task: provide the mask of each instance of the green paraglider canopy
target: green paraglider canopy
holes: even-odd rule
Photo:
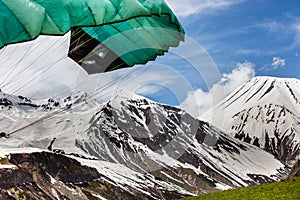
[[[184,40],[184,30],[171,10],[163,0],[53,0],[0,0],[0,48],[9,44],[32,40],[41,35],[62,35],[71,30],[71,38],[68,56],[84,68],[89,74],[109,71],[138,64],[143,64],[154,59],[168,50],[172,46],[178,46],[179,42]]]

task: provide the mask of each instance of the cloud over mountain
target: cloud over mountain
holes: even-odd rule
[[[237,87],[253,78],[255,74],[254,68],[254,64],[248,61],[243,62],[245,63],[238,63],[236,68],[232,70],[232,72],[227,74],[223,74],[221,80],[215,84],[213,86],[208,92],[201,90],[203,89],[198,89],[190,92],[185,100],[181,103],[181,107],[195,117],[199,117],[203,113],[212,107],[230,93],[237,88]]]

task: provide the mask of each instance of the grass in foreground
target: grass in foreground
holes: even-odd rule
[[[209,194],[196,197],[189,197],[184,200],[270,200],[268,199],[275,200],[285,200],[289,199],[296,200],[300,199],[300,178],[295,178],[295,179],[278,182],[265,185],[247,187],[245,188],[241,188],[219,192]]]

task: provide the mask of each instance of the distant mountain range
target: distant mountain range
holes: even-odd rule
[[[280,161],[290,160],[297,151],[288,154],[284,159],[264,151],[262,139],[257,135],[258,141],[254,143],[253,136],[249,133],[250,143],[238,133],[230,132],[232,136],[220,130],[223,126],[216,127],[208,123],[194,118],[184,111],[174,107],[157,103],[128,91],[123,91],[101,106],[96,103],[84,93],[58,100],[53,99],[34,101],[24,97],[13,96],[0,92],[0,124],[3,134],[0,138],[0,177],[1,198],[13,197],[17,199],[22,195],[37,199],[39,195],[43,198],[56,199],[126,199],[175,199],[191,195],[196,195],[230,188],[267,183],[279,180],[287,176],[290,166]],[[238,92],[246,93],[250,91],[253,86],[244,86],[234,94],[226,98],[224,104],[220,104],[218,108],[227,108],[237,102],[241,102]],[[245,108],[239,103],[239,109],[231,110],[234,116]],[[291,85],[288,94],[294,93],[296,99],[298,94]],[[258,98],[251,93],[247,102]],[[293,108],[287,107],[282,112],[289,113]],[[261,99],[268,94],[262,89]],[[269,78],[266,78],[266,85],[269,85]],[[233,117],[228,122],[235,121]],[[268,134],[271,141],[272,135]]]
[[[243,85],[229,95],[222,101],[209,111],[203,114],[200,118],[218,127],[222,130],[236,138],[259,147],[273,154],[280,160],[286,163],[292,164],[299,158],[300,152],[300,80],[292,79],[268,77],[256,77]]]

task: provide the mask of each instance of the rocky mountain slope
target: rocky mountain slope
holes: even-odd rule
[[[274,155],[280,160],[287,163],[292,164],[299,158],[300,152],[300,80],[294,79],[289,79],[269,77],[256,77],[243,85],[229,95],[212,109],[200,117],[200,118],[213,124],[236,138],[254,145],[266,150]]]
[[[129,199],[133,197],[140,199],[174,199],[186,196],[205,193],[235,187],[271,182],[285,177],[289,169],[272,155],[253,145],[245,143],[226,135],[218,129],[204,122],[195,119],[180,109],[156,103],[128,91],[123,91],[105,104],[97,105],[85,95],[79,95],[75,98],[70,97],[65,100],[34,101],[20,97],[8,96],[2,92],[2,100],[10,103],[2,105],[0,115],[0,126],[5,134],[0,140],[0,155],[5,162],[0,163],[1,172],[7,179],[6,187],[2,186],[2,195],[16,196],[16,194],[38,198],[33,194],[40,194],[48,198],[76,198],[63,191],[77,191],[76,196],[92,196],[99,199],[110,198],[120,199],[123,194]],[[63,178],[79,173],[87,173],[86,179],[81,176],[68,180]],[[18,173],[26,179],[15,179],[13,175]],[[116,196],[103,196],[103,190]],[[20,104],[20,100],[25,99],[26,105]],[[46,101],[47,109],[42,106]],[[60,187],[52,183],[62,184]]]
[[[106,177],[100,174],[96,169],[81,165],[78,161],[61,155],[48,152],[33,152],[31,153],[22,153],[10,154],[9,158],[2,158],[0,161],[0,189],[1,187],[0,196],[1,199],[80,199],[84,200],[91,199],[117,199],[122,197],[124,199],[136,199],[134,194],[134,188],[131,188],[131,193],[112,185],[108,183],[109,177]],[[143,194],[136,192],[135,194],[138,195],[143,196]]]

